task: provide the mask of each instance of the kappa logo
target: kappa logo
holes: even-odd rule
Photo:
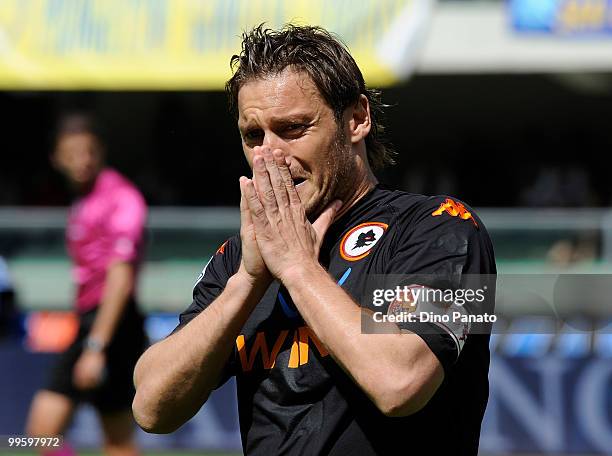
[[[343,259],[350,261],[356,261],[365,258],[373,247],[380,239],[388,227],[387,224],[379,222],[367,222],[358,225],[349,230],[344,236],[340,244],[340,253]]]
[[[478,229],[478,225],[470,212],[466,209],[464,205],[453,200],[449,198],[446,198],[444,203],[441,203],[439,208],[433,212],[432,212],[431,216],[440,216],[445,212],[449,215],[454,217],[458,217],[464,220],[471,220]]]
[[[228,242],[228,240],[226,240],[217,250],[215,254],[224,254],[226,246]]]

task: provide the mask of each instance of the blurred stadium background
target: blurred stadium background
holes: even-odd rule
[[[612,0],[367,0],[355,1],[209,0],[0,0],[0,232],[0,280],[2,331],[0,342],[0,434],[21,434],[31,395],[40,386],[56,352],[67,344],[75,322],[70,312],[72,289],[63,236],[69,193],[49,164],[50,133],[60,113],[77,109],[94,113],[105,127],[109,163],[130,177],[143,191],[151,208],[148,230],[148,253],[140,284],[140,303],[148,314],[147,329],[152,341],[165,336],[177,323],[176,315],[191,302],[190,291],[199,271],[218,245],[239,228],[237,177],[247,172],[234,122],[226,107],[223,83],[229,76],[229,57],[238,50],[240,31],[265,20],[273,28],[289,21],[320,24],[339,34],[350,47],[371,86],[384,88],[389,139],[398,152],[398,165],[380,175],[382,181],[416,193],[455,195],[475,207],[491,233],[501,274],[587,274],[605,280],[612,270],[612,189],[607,155],[612,149]],[[492,337],[491,396],[481,438],[481,454],[612,454],[612,309],[608,294],[594,304],[575,299],[554,315],[533,300],[506,300],[500,307],[500,332]],[[238,452],[240,447],[233,382],[221,388],[199,414],[177,432],[169,436],[138,435],[143,448],[155,452]],[[101,441],[92,411],[85,406],[78,414],[68,435],[77,447],[96,451]],[[13,295],[18,314],[12,315],[7,304]]]

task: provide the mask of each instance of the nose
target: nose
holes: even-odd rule
[[[266,131],[263,140],[262,145],[270,147],[271,150],[278,149],[283,149],[284,143],[280,137],[273,132],[269,131]]]

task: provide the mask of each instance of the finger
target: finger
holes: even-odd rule
[[[252,177],[256,192],[259,194],[259,190],[257,181],[255,176],[254,169],[254,165],[253,158],[258,155],[262,155],[262,146],[255,146],[253,149],[253,157],[251,160],[250,165],[253,172]]]
[[[281,150],[277,149],[273,153],[277,168],[284,184],[285,190],[287,194],[290,204],[294,205],[301,204],[301,201],[298,194],[293,181],[287,162],[287,158]]]
[[[241,226],[242,228],[252,225],[251,215],[249,209],[243,189],[243,185],[242,183],[243,179],[248,179],[243,176],[239,179],[240,191],[241,195],[240,202]]]
[[[319,244],[321,243],[329,227],[332,223],[338,211],[342,205],[342,203],[340,200],[336,200],[329,204],[325,209],[319,216],[312,226],[316,233]]]
[[[279,209],[284,210],[288,208],[289,204],[289,200],[285,184],[278,167],[277,162],[270,148],[265,148],[263,154],[266,167]]]
[[[278,207],[270,179],[263,156],[258,154],[253,157],[253,166],[254,176],[257,181],[258,188],[256,193],[259,197],[259,199],[268,214],[273,215],[278,212]],[[247,199],[250,207],[252,208],[248,197]]]
[[[250,214],[251,219],[256,232],[263,233],[268,225],[268,221],[265,210],[255,190],[253,182],[251,179],[241,178],[240,182],[241,184],[241,190],[244,195]]]

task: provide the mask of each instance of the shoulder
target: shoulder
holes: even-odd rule
[[[146,203],[144,197],[136,185],[127,178],[112,168],[106,168],[101,172],[100,179],[102,180],[101,185],[111,195],[115,203],[122,206],[129,205],[140,208],[146,208]]]
[[[239,259],[241,252],[241,242],[239,234],[234,234],[221,244],[216,250],[213,256],[222,256],[231,257],[233,259]]]
[[[208,272],[218,275],[220,277],[224,276],[228,277],[234,274],[237,270],[240,262],[241,252],[241,247],[240,236],[237,234],[232,236],[219,245],[214,252],[205,265],[198,279],[198,282]]]
[[[450,249],[457,254],[466,254],[471,246],[478,244],[485,246],[487,250],[492,250],[492,245],[487,231],[482,221],[471,207],[463,201],[453,196],[443,195],[430,196],[399,193],[403,195],[397,197],[395,208],[397,213],[394,219],[395,225],[392,238],[393,250],[408,246],[421,249]]]
[[[464,202],[452,196],[444,195],[429,196],[421,194],[411,193],[387,187],[381,187],[377,192],[377,202],[379,206],[383,206],[398,217],[401,218],[403,223],[414,223],[428,215],[437,216],[432,214],[437,211],[441,211],[451,215],[458,214],[466,218],[466,213],[473,213],[470,207]]]
[[[399,263],[389,267],[395,270],[428,271],[432,270],[450,273],[455,270],[477,273],[492,273],[495,269],[493,245],[482,221],[469,205],[453,196],[443,195],[430,196],[418,195],[418,197],[401,196],[397,198],[396,210],[398,214],[393,218],[394,224],[388,242],[389,260],[396,259]]]
[[[394,196],[388,203],[396,214],[396,222],[401,231],[427,230],[438,228],[454,227],[466,232],[480,232],[484,225],[473,209],[467,204],[456,197],[445,195],[429,196],[398,191],[394,191]]]
[[[381,211],[386,214],[395,231],[410,232],[417,230],[430,230],[438,228],[455,228],[465,232],[481,232],[486,233],[483,222],[468,204],[454,196],[442,195],[429,196],[420,194],[411,193],[383,186],[379,186],[375,191],[375,211]]]

